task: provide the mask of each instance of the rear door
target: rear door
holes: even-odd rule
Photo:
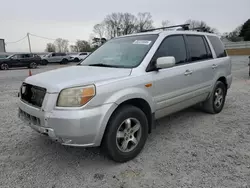
[[[21,64],[19,65],[23,67],[28,67],[32,60],[31,58],[31,54],[22,54],[22,58],[20,60]]]
[[[211,50],[205,37],[206,36],[200,35],[185,35],[185,40],[186,40],[189,57],[188,60],[191,66],[192,74],[192,75],[189,79],[189,80],[192,84],[192,94],[194,97],[203,96],[205,99],[206,97],[210,91],[211,87],[213,83],[213,79],[215,75],[214,70],[213,72],[212,66],[214,63]]]
[[[209,36],[211,35],[207,36],[207,37],[214,52],[214,61],[211,67],[213,71],[214,77],[214,83],[216,82],[218,78],[222,76],[226,76],[231,75],[231,61],[230,57],[228,57],[225,49],[223,44],[220,39],[216,36]]]

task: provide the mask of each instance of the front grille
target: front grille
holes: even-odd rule
[[[20,109],[19,110],[19,117],[24,119],[25,120],[26,120],[35,125],[41,126],[41,122],[39,118],[31,115],[27,113]]]
[[[23,83],[20,90],[20,95],[22,100],[36,107],[41,107],[46,93],[46,90],[47,89],[36,86],[34,86],[29,84]]]

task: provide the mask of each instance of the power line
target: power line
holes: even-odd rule
[[[56,39],[49,38],[41,36],[40,36],[33,34],[30,33],[31,36],[35,36],[36,37],[45,39],[50,40],[54,40],[55,42]]]
[[[44,39],[51,40],[55,41],[57,39],[54,39],[46,37],[33,34],[30,33],[30,35],[36,37]],[[68,42],[75,43],[77,41],[69,41],[68,39]]]
[[[17,43],[25,39],[27,36],[24,36],[24,37],[16,41],[12,42],[7,42],[4,44],[10,44]]]

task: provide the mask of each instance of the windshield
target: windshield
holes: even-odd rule
[[[90,55],[83,61],[82,60],[81,65],[97,66],[101,66],[106,65],[110,67],[115,67],[132,68],[138,66],[141,62],[154,43],[158,36],[159,35],[141,35],[139,36],[131,36],[113,39],[107,42]]]

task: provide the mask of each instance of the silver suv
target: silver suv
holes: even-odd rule
[[[29,77],[23,82],[20,91],[19,116],[37,131],[64,145],[87,147],[101,146],[110,158],[118,162],[125,162],[137,156],[143,148],[149,134],[154,126],[155,120],[183,109],[198,104],[205,111],[212,114],[220,113],[223,108],[227,92],[232,82],[231,67],[231,60],[227,55],[222,43],[216,35],[208,33],[189,31],[169,31],[157,32],[153,31],[125,36],[112,39],[96,50],[77,66],[63,68],[46,72]]]
[[[50,53],[44,56],[42,56],[42,63],[43,65],[47,65],[49,63],[53,63],[51,62],[55,63],[56,62],[62,64],[66,64],[72,60],[73,60],[70,56],[65,53],[58,53],[52,52],[54,53]]]

